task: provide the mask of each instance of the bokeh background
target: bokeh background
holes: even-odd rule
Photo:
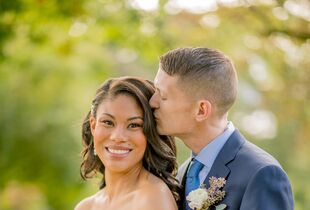
[[[96,192],[98,188],[98,178],[84,183],[79,176],[80,152],[82,148],[80,134],[81,122],[88,111],[96,89],[106,78],[127,75],[141,76],[153,80],[158,67],[158,57],[170,49],[187,46],[204,46],[220,49],[234,60],[239,76],[239,97],[229,117],[248,139],[266,150],[277,158],[287,172],[292,182],[296,205],[296,210],[310,209],[310,102],[310,1],[304,0],[116,0],[0,0],[0,210],[71,210],[79,200]],[[190,153],[178,140],[178,160],[180,164]]]

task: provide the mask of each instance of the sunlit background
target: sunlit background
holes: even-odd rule
[[[310,209],[310,102],[310,2],[305,0],[134,0],[0,0],[0,210],[71,210],[79,200],[97,191],[99,179],[85,182],[79,177],[80,153],[82,147],[80,135],[81,123],[88,110],[96,89],[106,78],[127,75],[142,76],[152,80],[158,68],[158,57],[170,49],[187,46],[204,46],[220,49],[234,60],[239,76],[239,92],[238,99],[229,117],[250,141],[265,149],[279,160],[292,182],[297,210]],[[178,160],[181,164],[190,152],[178,140]]]

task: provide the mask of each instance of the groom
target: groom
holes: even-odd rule
[[[237,91],[237,78],[235,69],[230,59],[219,51],[207,48],[180,48],[169,52],[160,57],[159,69],[154,81],[156,89],[155,93],[150,100],[150,104],[154,109],[154,115],[157,122],[157,129],[161,135],[171,135],[180,138],[188,148],[192,149],[192,155],[179,169],[178,178],[184,189],[180,193],[181,198],[179,209],[190,209],[186,196],[192,191],[204,183],[208,189],[210,177],[223,178],[227,181],[225,185],[221,190],[226,192],[224,198],[219,198],[216,205],[225,204],[227,210],[294,210],[294,204],[291,186],[287,176],[277,161],[271,155],[249,142],[242,135],[227,118],[228,112],[236,99]]]

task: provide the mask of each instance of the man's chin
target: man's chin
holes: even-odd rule
[[[157,127],[156,128],[159,135],[167,135],[161,127],[157,125]]]
[[[164,128],[157,127],[157,131],[159,135],[171,135],[171,133],[167,132],[167,130],[162,129]]]

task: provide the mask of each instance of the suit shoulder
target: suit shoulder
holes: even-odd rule
[[[247,140],[241,149],[240,148],[240,153],[239,155],[243,156],[256,164],[258,164],[264,166],[273,165],[281,167],[279,162],[270,154],[261,148],[252,143],[248,141]]]

